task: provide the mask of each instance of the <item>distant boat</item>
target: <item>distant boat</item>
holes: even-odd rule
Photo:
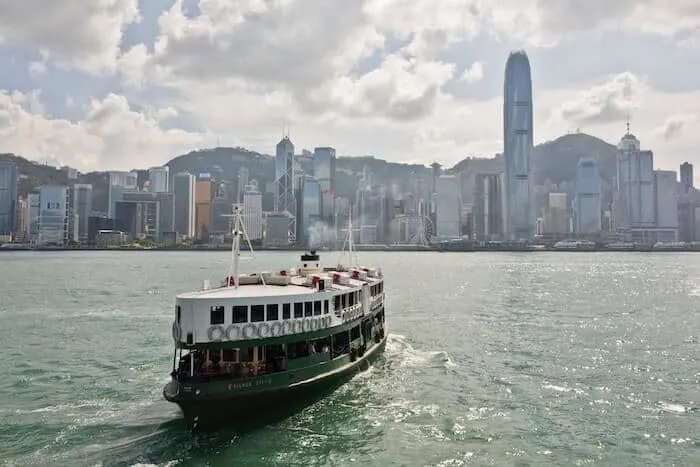
[[[195,430],[225,422],[246,422],[264,411],[287,407],[298,401],[319,395],[345,381],[359,370],[366,369],[384,350],[388,336],[384,310],[384,278],[379,268],[352,266],[353,248],[351,235],[347,241],[351,264],[327,268],[322,267],[319,255],[313,250],[302,254],[297,268],[243,275],[238,273],[241,233],[249,243],[242,222],[238,207],[234,211],[234,222],[231,271],[221,284],[213,288],[205,281],[203,290],[177,295],[172,330],[175,346],[171,379],[163,389],[164,398],[180,406],[189,429]]]
[[[596,246],[595,242],[584,240],[563,240],[555,243],[552,247],[556,250],[565,250],[588,251],[595,250]]]

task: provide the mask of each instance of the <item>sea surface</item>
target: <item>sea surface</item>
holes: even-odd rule
[[[65,252],[14,252],[0,255],[0,465],[92,466],[141,465],[178,466],[319,466],[352,465],[394,466],[531,465],[700,466],[700,254],[657,253],[360,253],[363,262],[382,267],[386,280],[388,325],[391,335],[385,355],[372,369],[353,378],[334,394],[281,421],[240,434],[234,427],[198,436],[185,432],[177,407],[162,398],[161,392],[171,370],[173,345],[171,334],[174,294],[199,288],[203,279],[219,280],[228,273],[229,252]],[[298,254],[262,252],[240,264],[248,272],[296,265]],[[339,253],[324,253],[321,258],[336,265]]]

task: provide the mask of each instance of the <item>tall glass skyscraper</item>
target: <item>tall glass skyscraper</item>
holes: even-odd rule
[[[532,207],[531,174],[531,159],[533,151],[533,119],[532,86],[529,60],[524,50],[510,53],[506,64],[504,88],[504,147],[505,169],[505,231],[507,240],[529,239],[534,234],[534,215]]]
[[[16,221],[17,217],[18,193],[17,182],[18,184],[18,167],[13,163],[0,161],[0,235],[4,235],[13,233],[17,230]]]

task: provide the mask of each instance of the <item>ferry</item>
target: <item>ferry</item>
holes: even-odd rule
[[[562,240],[557,242],[553,246],[553,250],[570,251],[591,251],[595,250],[596,246],[594,242],[586,240]]]
[[[349,264],[324,268],[319,254],[312,250],[303,253],[297,266],[276,271],[245,274],[238,273],[241,237],[245,237],[251,252],[251,246],[242,223],[240,208],[235,205],[231,270],[218,287],[211,287],[205,279],[201,290],[180,294],[175,299],[172,333],[174,341],[173,366],[170,380],[163,389],[163,398],[180,406],[188,429],[194,431],[225,423],[245,422],[263,412],[304,400],[313,400],[314,396],[334,390],[359,371],[365,370],[383,353],[388,337],[384,308],[385,295],[382,269],[353,264],[352,228],[348,229]]]

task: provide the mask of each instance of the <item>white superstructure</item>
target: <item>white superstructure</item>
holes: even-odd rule
[[[173,325],[173,337],[177,342],[190,346],[212,342],[262,339],[326,329],[355,320],[383,305],[384,299],[383,277],[379,269],[358,266],[325,268],[321,264],[319,255],[313,250],[301,256],[301,260],[297,267],[271,272],[265,272],[243,275],[238,273],[242,216],[239,207],[235,206],[234,211],[233,252],[232,271],[220,286],[211,289],[205,280],[203,290],[181,294],[176,297],[175,321]],[[349,246],[352,261],[352,240]]]

